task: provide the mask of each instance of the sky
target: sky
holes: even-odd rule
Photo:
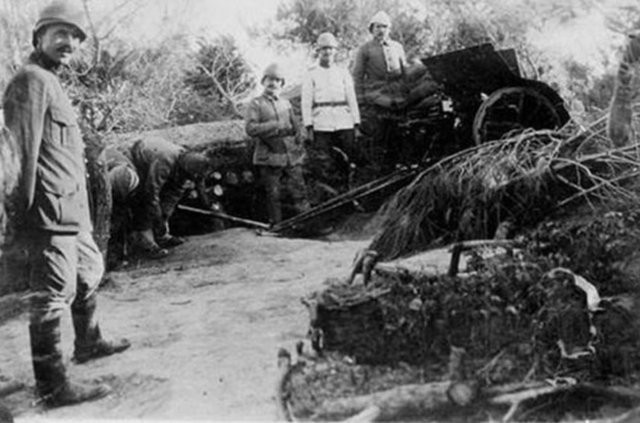
[[[126,8],[118,9],[113,6],[128,0],[89,0],[94,16],[110,16],[112,21],[119,21],[119,35],[129,39],[132,43],[153,45],[158,40],[171,33],[189,34],[194,40],[202,36],[211,39],[217,35],[228,34],[234,37],[238,46],[251,66],[258,72],[274,60],[282,61],[299,62],[299,57],[281,58],[259,41],[250,39],[247,28],[257,25],[262,25],[275,18],[277,7],[284,0],[130,0]],[[105,28],[112,27],[112,23],[101,22]]]
[[[240,43],[248,43],[247,28],[274,18],[280,0],[90,0],[92,14],[98,18],[108,17],[96,23],[104,28],[113,27],[114,23],[118,22],[119,35],[141,44],[152,43],[166,34],[178,32],[195,36],[213,37],[219,34],[232,34]],[[117,5],[126,2],[126,6],[118,9]]]
[[[151,42],[164,33],[180,30],[193,35],[215,36],[217,34],[232,34],[251,62],[263,63],[268,52],[254,40],[249,40],[246,27],[267,22],[275,17],[278,5],[283,0],[128,0],[141,6],[134,12],[121,17],[129,21],[126,30],[137,43]],[[606,28],[602,13],[597,12],[545,29],[543,33],[532,35],[536,44],[554,56],[573,57],[582,62],[600,61],[603,49],[611,43],[611,33]],[[98,14],[125,0],[90,0],[90,4],[96,8]],[[601,5],[614,4],[618,5],[632,0],[601,0]]]
[[[199,36],[211,38],[219,34],[231,34],[249,62],[257,71],[276,59],[304,69],[305,64],[300,62],[300,56],[284,58],[275,56],[274,52],[258,40],[250,40],[247,31],[248,27],[273,21],[279,4],[286,0],[89,0],[89,6],[98,26],[109,29],[118,21],[118,37],[126,36],[132,43],[153,45],[167,34],[174,33],[191,34],[194,39]],[[532,35],[532,41],[552,58],[573,58],[585,64],[601,64],[603,55],[615,55],[624,37],[607,30],[604,16],[612,7],[622,11],[622,6],[638,0],[594,0],[601,10],[572,20],[544,28],[542,32]],[[28,7],[36,10],[49,0],[21,0],[20,8]],[[17,0],[0,0],[0,8],[11,3],[16,4]],[[593,69],[598,73],[607,69]],[[118,8],[119,4],[126,4],[126,7]]]

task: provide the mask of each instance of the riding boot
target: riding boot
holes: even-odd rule
[[[36,390],[41,399],[49,406],[54,407],[68,405],[100,398],[105,396],[112,390],[106,385],[100,384],[91,386],[68,381],[60,346],[60,317],[49,321],[38,324],[29,325],[33,368],[36,381]]]
[[[108,341],[102,338],[102,337],[95,313],[97,308],[97,296],[94,294],[89,296],[86,300],[76,299],[71,307],[73,324],[75,333],[75,349],[73,359],[78,364],[84,363],[90,360],[111,355],[126,350],[130,345],[129,341],[125,339],[121,339],[116,341]]]

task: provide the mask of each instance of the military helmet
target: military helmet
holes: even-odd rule
[[[178,163],[182,170],[188,174],[191,179],[197,179],[206,177],[208,173],[212,170],[212,162],[205,154],[193,151],[186,151],[181,154],[178,159]]]
[[[57,0],[43,8],[33,30],[32,44],[36,47],[37,41],[36,36],[40,30],[49,25],[56,24],[67,24],[76,28],[79,33],[81,42],[85,40],[87,36],[84,27],[84,15],[82,10],[67,1],[59,1]]]
[[[336,48],[337,48],[338,44],[336,39],[332,33],[328,32],[324,32],[318,36],[317,43],[317,48],[329,47]]]
[[[280,65],[276,63],[273,63],[268,66],[264,69],[262,80],[261,78],[261,83],[264,83],[265,78],[268,77],[276,78],[282,80],[282,85],[284,85],[285,81],[284,74]]]
[[[389,16],[386,12],[382,11],[379,11],[370,19],[368,27],[369,31],[371,31],[374,24],[380,24],[385,25],[389,27],[391,27],[391,20]]]

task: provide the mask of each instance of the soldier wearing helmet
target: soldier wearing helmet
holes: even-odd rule
[[[359,104],[363,115],[363,131],[372,138],[369,155],[374,163],[383,169],[393,167],[397,157],[398,146],[392,143],[396,140],[388,134],[393,133],[395,122],[381,117],[389,110],[394,110],[403,107],[407,95],[405,80],[407,62],[403,46],[389,37],[391,25],[390,17],[384,12],[378,12],[371,19],[368,26],[369,31],[373,38],[361,46],[357,51],[353,71],[354,83]]]
[[[369,31],[372,35],[372,39],[360,47],[357,52],[353,71],[356,91],[360,101],[371,101],[369,93],[379,86],[402,79],[406,71],[407,65],[404,49],[400,43],[390,39],[391,22],[389,16],[381,10],[371,18],[368,27]]]
[[[338,42],[332,33],[324,32],[318,38],[317,43],[318,63],[305,74],[302,85],[301,100],[302,119],[306,130],[308,161],[307,168],[312,178],[335,189],[339,192],[348,190],[348,178],[350,161],[349,157],[353,157],[356,132],[360,123],[360,116],[354,88],[352,76],[345,68],[337,66],[334,62]]]
[[[5,123],[12,132],[21,151],[21,177],[18,189],[19,215],[23,217],[19,230],[28,247],[30,273],[30,322],[29,326],[32,360],[37,393],[48,406],[61,406],[99,398],[109,393],[110,388],[102,384],[82,384],[70,381],[67,375],[61,347],[61,320],[64,309],[70,305],[75,337],[74,361],[81,363],[123,351],[130,346],[128,340],[108,341],[103,338],[95,315],[97,306],[96,291],[104,270],[103,258],[93,239],[85,177],[84,146],[75,113],[57,75],[58,69],[69,62],[86,35],[83,29],[82,12],[68,3],[55,2],[43,9],[33,31],[34,50],[27,63],[9,82],[3,100]]]
[[[280,66],[274,63],[265,68],[261,82],[263,86],[263,93],[251,100],[248,106],[245,118],[245,129],[248,135],[256,139],[256,143],[253,155],[253,163],[258,171],[261,182],[266,192],[267,211],[270,223],[274,224],[280,222],[283,216],[282,205],[282,200],[286,193],[291,198],[294,213],[299,213],[310,208],[307,198],[307,194],[301,166],[304,158],[304,151],[300,126],[294,115],[289,101],[281,97],[281,91],[286,79]]]

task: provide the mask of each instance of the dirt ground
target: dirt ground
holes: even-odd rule
[[[28,337],[28,315],[23,311],[0,325],[0,378],[10,378],[25,383],[26,389],[2,399],[19,421],[47,419],[79,419],[244,420],[276,420],[273,398],[277,371],[276,353],[281,346],[293,351],[295,343],[305,337],[309,317],[299,298],[321,287],[327,277],[347,277],[355,251],[369,244],[367,240],[327,240],[289,239],[257,235],[253,230],[236,228],[212,234],[190,237],[188,243],[177,248],[172,256],[162,261],[149,261],[131,265],[125,270],[111,273],[112,281],[100,291],[99,310],[103,333],[109,337],[127,337],[132,343],[132,348],[124,353],[81,365],[69,364],[69,373],[73,378],[102,380],[113,386],[114,392],[103,400],[49,410],[35,403]],[[68,314],[63,322],[63,345],[66,359],[70,358],[73,346],[71,323]]]

